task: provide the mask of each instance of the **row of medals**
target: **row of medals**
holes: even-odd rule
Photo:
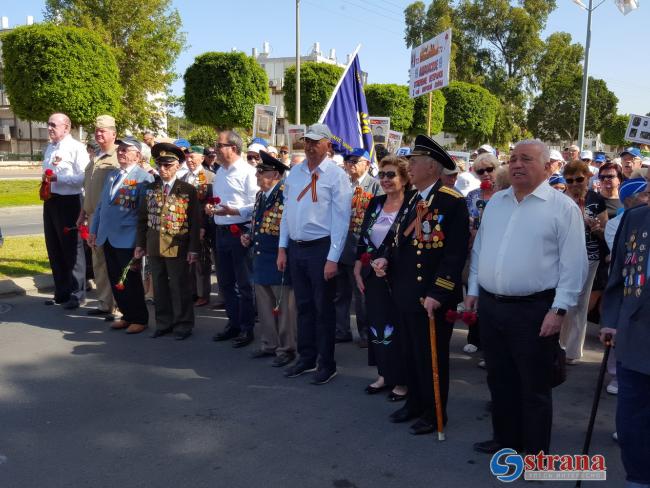
[[[269,211],[265,212],[265,216],[263,217],[263,221],[261,226],[259,232],[273,235],[277,235],[280,229],[280,222],[284,205],[280,204],[279,202],[275,202],[273,208]]]
[[[430,237],[431,233],[431,225],[427,219],[422,224],[422,228],[424,236],[423,242],[421,242],[417,239],[414,239],[412,243],[414,247],[415,246],[419,249],[427,248],[425,249],[439,248],[443,247],[443,242],[439,240],[439,237],[437,236]],[[435,231],[440,231],[441,229],[439,224],[436,224],[434,228]]]
[[[638,255],[638,265],[635,263],[623,268],[622,274],[624,278],[624,296],[632,295],[634,293],[637,298],[641,296],[642,291],[645,280],[645,277],[641,278],[643,279],[641,286],[635,286],[635,279],[634,275],[643,273],[643,268],[642,264],[645,258],[645,255]],[[630,238],[629,242],[626,246],[628,250],[626,254],[625,264],[627,264],[636,257],[635,250],[637,246],[636,237],[636,232],[633,232]],[[639,247],[639,252],[643,254],[646,250],[646,245],[642,243]],[[645,239],[648,235],[648,231],[644,231],[641,237]]]
[[[185,214],[185,206],[171,203],[168,208],[171,213],[171,220],[165,219],[164,231],[171,234],[177,234],[182,229],[183,225],[186,221]],[[148,199],[148,226],[158,231],[161,230],[161,218],[160,211],[163,206],[163,200],[156,197]]]

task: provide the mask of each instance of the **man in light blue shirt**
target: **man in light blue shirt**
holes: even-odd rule
[[[331,141],[332,135],[326,124],[314,124],[308,128],[305,138],[306,160],[295,166],[285,181],[283,216],[281,220],[278,259],[278,269],[283,272],[288,264],[294,286],[298,317],[298,336],[297,347],[300,359],[284,373],[288,377],[295,377],[307,372],[316,371],[312,384],[324,384],[336,375],[336,364],[334,358],[336,322],[334,300],[336,289],[335,277],[338,271],[338,262],[344,247],[350,219],[352,193],[348,176],[328,155],[332,153]]]

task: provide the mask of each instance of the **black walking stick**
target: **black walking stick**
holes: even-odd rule
[[[588,427],[582,452],[583,456],[588,454],[594,425],[604,381],[605,371],[606,373],[608,359],[611,347],[611,335],[606,335],[606,345],[597,381],[597,385],[593,401]],[[582,480],[576,480],[576,488],[581,487]]]

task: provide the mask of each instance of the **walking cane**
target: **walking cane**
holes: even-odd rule
[[[436,334],[436,326],[435,319],[432,315],[429,319],[431,357],[433,373],[433,385],[437,421],[438,441],[445,441],[445,435],[443,431],[442,402],[440,393],[438,360]]]
[[[608,359],[611,347],[611,336],[607,335],[606,338],[606,345],[598,377],[596,390],[594,396],[588,427],[582,452],[583,455],[587,455],[589,450],[596,415],[598,408],[603,385],[605,372],[606,372]],[[581,480],[576,480],[576,488],[581,487]]]

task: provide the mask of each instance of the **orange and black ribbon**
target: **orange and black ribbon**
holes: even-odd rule
[[[428,208],[429,206],[428,202],[424,200],[419,200],[416,206],[416,217],[404,232],[404,236],[409,236],[415,229],[416,239],[421,240],[423,236],[422,233],[422,221],[425,216],[428,212]]]
[[[311,177],[311,181],[301,192],[297,198],[297,201],[300,201],[307,192],[311,189],[312,202],[318,202],[317,193],[317,188],[316,183],[318,179],[318,173],[312,173]]]

